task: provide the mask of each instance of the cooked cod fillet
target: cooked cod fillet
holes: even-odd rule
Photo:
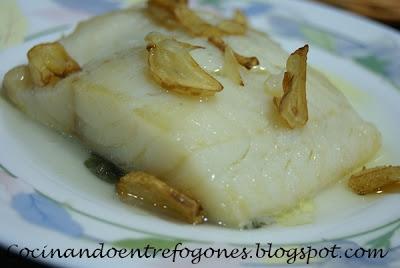
[[[210,221],[233,227],[243,227],[255,220],[268,220],[298,205],[300,201],[311,198],[320,190],[341,178],[370,159],[380,147],[380,134],[374,126],[361,119],[342,94],[326,78],[310,67],[307,75],[308,122],[303,128],[291,129],[282,121],[273,103],[273,97],[282,93],[268,87],[266,80],[284,71],[288,54],[264,34],[250,29],[245,36],[232,36],[224,38],[234,49],[244,55],[257,56],[263,68],[241,71],[245,86],[237,86],[219,72],[223,64],[223,54],[203,38],[194,38],[179,30],[167,31],[149,19],[141,8],[133,8],[96,17],[78,25],[74,33],[59,40],[67,51],[81,66],[82,70],[59,81],[56,85],[43,88],[34,88],[27,66],[18,66],[7,73],[4,79],[3,88],[7,97],[23,112],[44,124],[62,132],[74,135],[91,149],[128,171],[135,170],[145,171],[161,178],[170,185],[192,196],[201,203]],[[205,47],[191,52],[194,59],[210,74],[224,86],[224,90],[209,98],[197,98],[175,94],[160,87],[149,75],[145,37],[148,33],[154,31],[173,35],[178,40]]]

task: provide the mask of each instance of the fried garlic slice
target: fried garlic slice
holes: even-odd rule
[[[210,37],[209,36],[208,41],[220,50],[220,51],[224,52],[227,46],[227,45],[221,37]]]
[[[307,44],[305,46],[297,50],[289,56],[286,66],[286,70],[283,81],[283,89],[284,93],[282,98],[276,97],[274,98],[274,102],[281,116],[288,124],[290,128],[298,128],[304,126],[308,120],[308,110],[306,94],[306,84],[307,62],[307,56],[309,48]]]
[[[225,49],[224,55],[224,59],[223,74],[230,78],[235,84],[242,86],[244,86],[244,83],[240,74],[240,70],[239,68],[240,66],[236,58],[232,49],[228,46]]]
[[[154,1],[149,1],[148,4],[147,8],[147,12],[150,17],[156,24],[161,25],[167,28],[168,29],[174,29],[178,27],[179,26],[174,17],[173,11],[167,8],[165,8],[154,3]]]
[[[256,57],[249,57],[243,56],[235,52],[235,56],[239,64],[246,68],[246,69],[250,70],[254,67],[259,65],[260,64],[258,58]]]
[[[226,19],[218,23],[216,27],[220,29],[224,34],[233,35],[243,35],[246,33],[248,26],[247,19],[245,15],[240,10],[236,10],[233,18],[231,19]]]
[[[184,5],[180,5],[174,8],[174,13],[176,18],[179,24],[183,26],[186,31],[195,36],[207,37],[218,36],[225,34],[222,30],[207,22],[197,15],[196,12],[190,9]]]
[[[179,25],[183,27],[186,31],[195,36],[207,37],[227,35],[242,35],[246,33],[248,27],[245,15],[237,9],[232,19],[225,19],[221,21],[216,25],[211,24],[201,18],[194,10],[190,9],[187,0],[148,0],[148,11],[151,17],[157,21],[168,27]]]
[[[180,42],[157,33],[151,33],[146,37],[148,54],[148,60],[150,72],[155,81],[163,87],[163,88],[180,94],[192,96],[212,96],[216,93],[223,90],[223,86],[214,78],[200,67],[190,54],[190,51],[201,47],[192,45],[187,43]]]
[[[237,23],[243,25],[247,27],[248,23],[246,15],[241,11],[242,10],[237,9],[234,14],[234,18],[233,20]]]
[[[188,6],[188,0],[149,0],[147,3],[147,9],[148,13],[153,20],[157,23],[169,29],[173,29],[180,26],[177,21],[174,12],[175,8],[179,6]]]
[[[63,78],[70,74],[75,72],[80,71],[80,67],[78,63],[69,55],[61,44],[57,42],[52,43],[45,43],[37,45],[30,49],[27,54],[29,63],[28,65],[34,84],[40,87],[54,84]]]
[[[188,4],[188,0],[149,0],[148,3],[148,5],[161,7],[172,11],[176,6],[180,5],[187,6]]]
[[[361,171],[351,176],[348,182],[348,186],[355,192],[360,195],[363,195],[371,193],[376,193],[380,188],[396,183],[400,182],[400,166],[384,166],[382,167],[378,167],[367,169],[365,168]]]
[[[249,57],[243,56],[233,51],[234,54],[238,63],[244,67],[249,70],[253,68],[254,66],[258,66],[260,64],[258,59],[256,58],[258,57]],[[208,38],[208,41],[214,45],[216,47],[223,52],[225,52],[226,47],[228,46],[224,41],[222,38],[213,36],[215,37],[212,37]]]
[[[142,205],[146,207],[156,208],[157,210],[175,218],[185,221],[185,222],[198,224],[203,222],[203,210],[200,204],[195,200],[183,193],[171,187],[154,176],[143,172],[131,172],[120,179],[116,186],[116,190],[118,195],[122,201],[136,205]]]
[[[183,27],[190,33],[196,36],[209,37],[213,37],[227,35],[241,35],[245,34],[248,28],[247,20],[244,14],[240,11],[236,10],[233,19],[225,19],[221,21],[216,25],[212,25],[201,18],[196,12],[192,10],[186,5],[176,5],[174,11],[176,18]]]

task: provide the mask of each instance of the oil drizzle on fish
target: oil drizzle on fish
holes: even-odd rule
[[[380,188],[375,192],[378,194],[389,194],[400,193],[400,182],[397,182],[390,184]]]

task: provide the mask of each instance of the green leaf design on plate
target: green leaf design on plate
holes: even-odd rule
[[[368,56],[359,57],[355,58],[355,61],[372,71],[379,74],[385,75],[385,69],[388,64],[388,62],[384,60],[380,59],[373,55],[366,55]]]
[[[400,228],[400,225],[396,225],[394,229],[390,230],[387,232],[378,237],[367,242],[366,245],[372,248],[379,249],[390,249],[391,245],[391,240],[394,235],[399,228]]]
[[[168,240],[160,238],[147,238],[145,239],[128,239],[113,241],[112,244],[113,245],[117,247],[125,248],[130,249],[142,249],[148,245],[155,248],[160,249],[174,248],[178,243],[182,243],[185,241],[177,240]]]
[[[304,24],[300,26],[300,30],[301,32],[308,41],[312,43],[329,51],[334,52],[335,50],[336,42],[335,44],[335,39],[328,33],[318,29],[309,25]]]
[[[200,3],[200,4],[207,5],[211,5],[215,7],[220,7],[220,0],[201,0]]]

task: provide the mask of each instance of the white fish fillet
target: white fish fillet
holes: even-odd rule
[[[144,37],[151,31],[168,32],[148,19],[140,9],[134,8],[97,17],[80,24],[74,33],[60,40],[67,51],[82,67],[83,71],[69,76],[51,88],[33,90],[26,66],[16,67],[5,76],[4,87],[6,95],[19,109],[35,119],[62,132],[74,134],[93,150],[128,170],[132,169],[145,171],[164,179],[170,185],[188,193],[200,201],[210,221],[223,223],[228,226],[242,227],[254,220],[267,219],[296,206],[300,201],[313,197],[318,191],[341,178],[370,159],[380,147],[380,134],[374,126],[363,121],[340,92],[321,75],[312,68],[308,69],[307,89],[309,112],[309,121],[304,128],[292,130],[282,124],[272,100],[273,94],[266,87],[265,81],[271,74],[283,71],[288,55],[267,36],[252,30],[245,36],[226,37],[226,41],[240,54],[258,57],[265,70],[241,71],[245,87],[237,86],[216,72],[223,64],[223,54],[204,40],[190,37],[179,31],[170,33],[179,40],[206,47],[192,52],[192,56],[207,71],[223,84],[224,90],[212,98],[200,100],[170,93],[159,87],[149,75]]]

